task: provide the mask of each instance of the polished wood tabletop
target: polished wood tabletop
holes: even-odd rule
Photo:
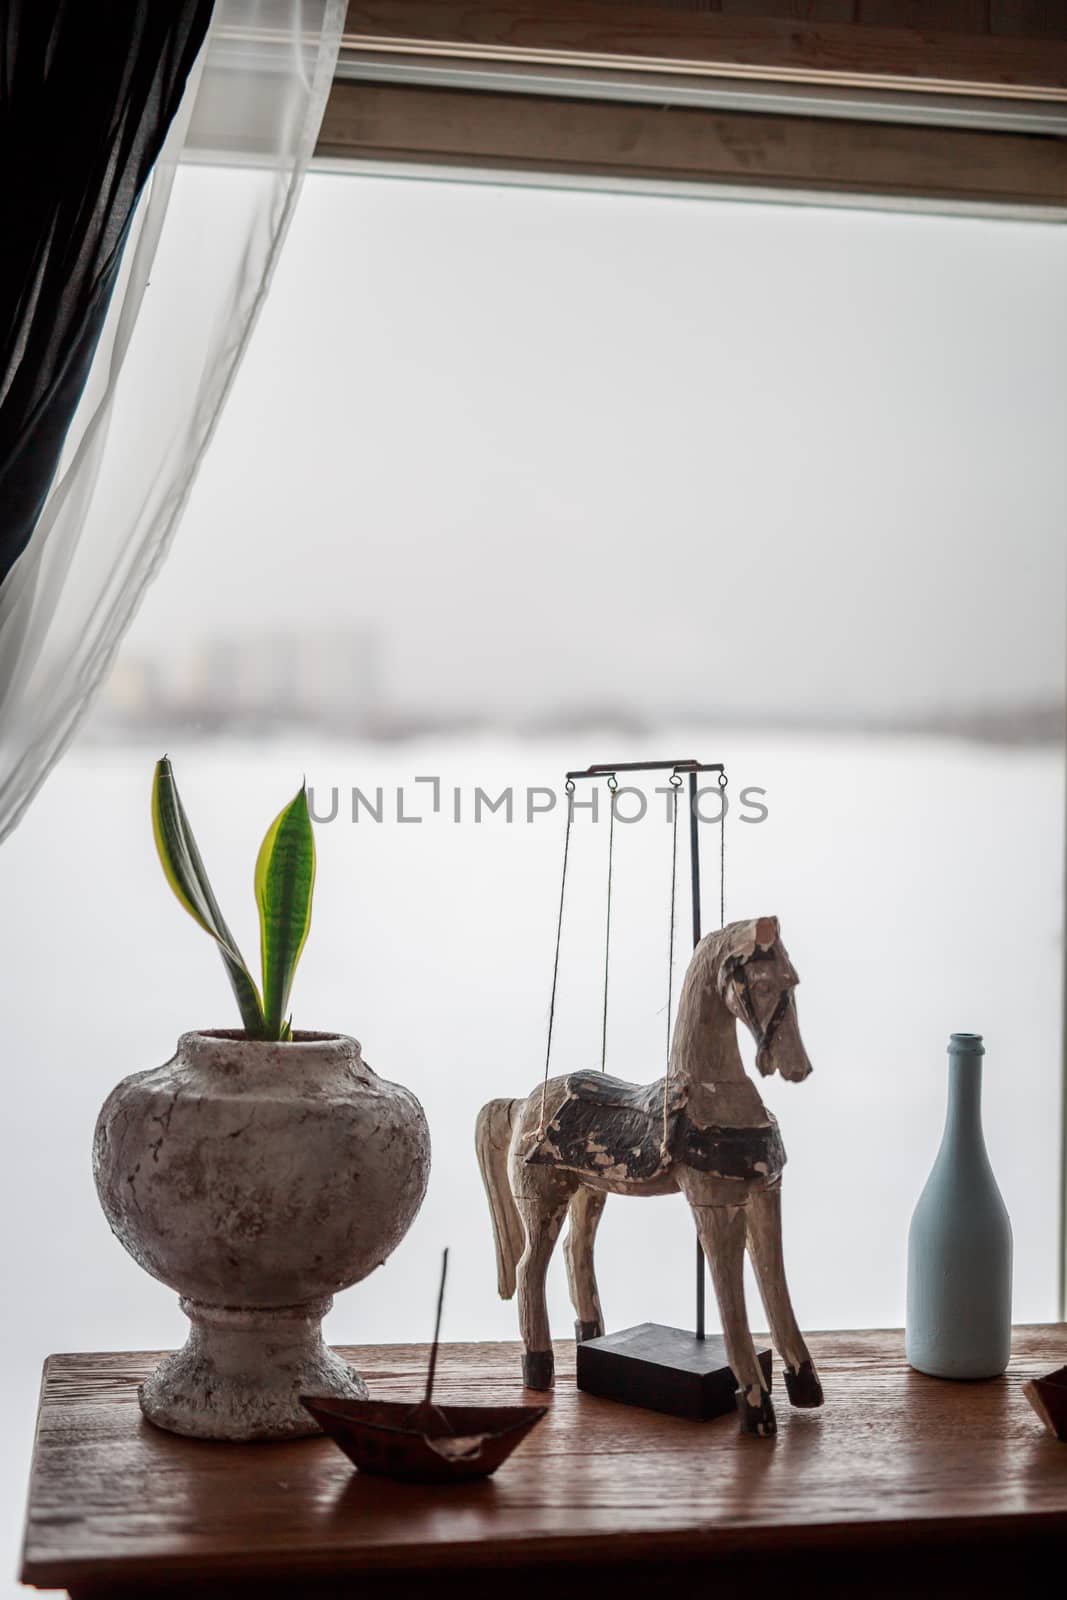
[[[1067,1548],[1067,1447],[1046,1434],[1020,1391],[1021,1382],[1067,1361],[1067,1325],[1016,1329],[1011,1367],[1005,1378],[973,1384],[933,1380],[907,1368],[900,1331],[829,1333],[810,1338],[827,1394],[821,1411],[791,1411],[777,1374],[778,1439],[740,1438],[734,1418],[695,1424],[576,1393],[573,1345],[557,1345],[558,1378],[550,1412],[493,1480],[427,1489],[360,1476],[325,1438],[249,1446],[194,1442],[160,1432],[141,1419],[135,1391],[158,1354],[55,1354],[46,1363],[32,1470],[22,1577],[25,1582],[82,1596],[221,1595],[471,1596],[493,1581],[502,1597],[663,1594],[696,1579],[716,1595],[813,1594],[971,1593],[1025,1574],[1019,1559],[1030,1552],[1061,1559]],[[443,1345],[436,1384],[440,1401],[505,1404],[539,1398],[521,1388],[518,1344]],[[419,1398],[426,1365],[426,1346],[380,1346],[347,1351],[377,1398]]]

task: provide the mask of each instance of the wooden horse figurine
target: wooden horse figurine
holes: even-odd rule
[[[744,1070],[737,1044],[736,1020],[747,1025],[757,1045],[757,1069],[800,1082],[812,1071],[798,1028],[793,992],[798,979],[782,942],[776,917],[734,923],[703,938],[694,951],[681,992],[668,1076],[649,1087],[635,1086],[590,1070],[548,1080],[525,1099],[491,1101],[479,1114],[475,1142],[494,1222],[500,1295],[510,1299],[518,1285],[524,1382],[541,1391],[553,1385],[553,1357],[545,1294],[546,1271],[566,1214],[571,1219],[564,1250],[580,1340],[605,1332],[593,1265],[595,1235],[607,1193],[646,1196],[682,1191],[692,1208],[720,1308],[728,1359],[736,1379],[742,1432],[773,1436],[776,1423],[747,1321],[743,1281],[744,1247],[751,1253],[774,1344],[785,1366],[786,1391],[794,1407],[821,1406],[822,1387],[794,1316],[784,1272],[779,1188],[785,1155],[776,1123]]]

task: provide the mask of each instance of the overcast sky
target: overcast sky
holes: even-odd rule
[[[540,707],[623,701],[641,709],[734,707],[807,713],[922,712],[941,706],[1005,705],[1061,693],[1064,669],[1067,376],[1067,229],[1024,224],[320,175],[308,179],[271,295],[171,556],[128,641],[130,654],[171,653],[178,621],[183,636],[370,624],[380,633],[386,694],[401,706],[526,714]],[[242,175],[198,170],[180,176],[220,206]]]

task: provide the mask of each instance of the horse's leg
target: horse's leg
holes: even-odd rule
[[[554,1361],[545,1292],[546,1271],[570,1200],[570,1190],[555,1182],[538,1189],[530,1185],[516,1199],[525,1228],[526,1247],[517,1267],[520,1333],[524,1343],[523,1374],[525,1386],[533,1389],[550,1390],[554,1382]]]
[[[604,1332],[603,1316],[595,1278],[594,1246],[596,1233],[606,1199],[605,1193],[582,1185],[578,1187],[570,1203],[568,1231],[564,1241],[564,1252],[571,1300],[578,1319],[575,1324],[576,1339],[580,1342],[601,1336]]]
[[[775,1184],[767,1188],[751,1191],[748,1216],[748,1243],[773,1340],[785,1367],[785,1384],[790,1401],[795,1407],[814,1408],[823,1404],[822,1387],[794,1314],[786,1281],[782,1243],[780,1186]]]
[[[766,1389],[748,1324],[744,1292],[744,1256],[746,1233],[745,1206],[695,1204],[690,1197],[701,1243],[710,1268],[721,1316],[728,1360],[738,1384],[737,1402],[742,1432],[771,1437],[777,1430],[772,1402]]]

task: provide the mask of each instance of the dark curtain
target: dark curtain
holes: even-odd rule
[[[40,515],[98,341],[139,194],[160,150],[210,21],[213,0],[0,0],[3,33],[0,39],[0,583],[25,547]]]

